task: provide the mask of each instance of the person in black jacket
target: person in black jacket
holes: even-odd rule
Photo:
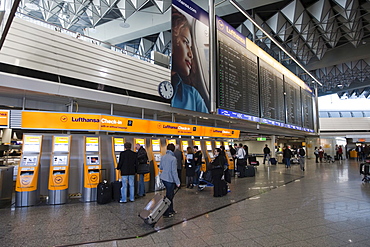
[[[290,146],[285,146],[283,150],[283,157],[285,161],[286,168],[290,168],[291,167],[290,162],[290,160],[293,154],[290,148]]]
[[[226,163],[224,155],[220,155],[221,151],[221,149],[217,147],[214,151],[214,159],[211,163],[211,167],[213,183],[214,187],[214,197],[219,197],[223,196],[223,184],[221,179],[224,173],[224,164]]]
[[[129,184],[129,189],[130,189],[129,193],[130,201],[133,202],[135,198],[134,180],[136,165],[138,164],[137,157],[137,153],[136,153],[130,149],[132,145],[129,141],[124,144],[125,151],[124,151],[120,153],[118,165],[116,169],[121,171],[122,179],[121,195],[121,199],[120,202],[122,203],[126,203],[127,201],[127,181]]]
[[[137,143],[135,147],[136,147],[137,153],[137,158],[139,167],[140,165],[141,164],[147,164],[148,162],[148,158],[146,150],[145,151],[144,147]],[[145,196],[145,191],[144,174],[146,173],[142,173],[138,171],[137,173],[139,174],[138,192],[138,196],[140,197]]]

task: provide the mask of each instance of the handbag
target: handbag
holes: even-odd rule
[[[231,183],[231,175],[229,169],[226,169],[224,172],[224,179],[227,183]]]
[[[136,167],[136,173],[139,174],[145,174],[150,172],[149,164],[147,163],[141,163],[143,164],[138,164]]]

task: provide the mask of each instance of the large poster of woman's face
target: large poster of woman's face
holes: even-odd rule
[[[172,8],[172,58],[171,81],[174,90],[174,94],[171,101],[171,106],[178,108],[195,111],[208,113],[210,101],[209,98],[209,35],[208,14],[190,1],[174,0]]]

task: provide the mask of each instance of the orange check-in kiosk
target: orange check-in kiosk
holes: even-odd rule
[[[115,181],[117,181],[121,179],[121,171],[116,169],[118,165],[120,153],[125,150],[124,149],[125,138],[121,137],[112,137],[112,154],[114,163],[115,177]]]
[[[234,176],[235,170],[235,166],[234,159],[232,157],[231,152],[230,154],[229,144],[228,142],[224,142],[225,152],[226,152],[227,160],[229,165],[229,169],[231,173],[232,176]]]
[[[69,178],[70,156],[71,136],[69,135],[67,136],[53,136],[52,152],[50,162],[49,179],[48,186],[49,204],[55,205],[58,204],[63,204],[67,203],[68,198]]]
[[[152,161],[154,169],[153,170],[154,174],[153,178],[154,178],[154,191],[162,190],[163,188],[164,187],[159,187],[159,184],[155,182],[155,181],[159,181],[159,176],[160,170],[159,168],[161,160],[162,154],[161,139],[151,139],[151,147]]]
[[[214,148],[212,146],[212,141],[205,141],[206,148],[206,152],[205,155],[208,162],[207,162],[208,164],[213,160],[214,156]]]
[[[101,180],[101,164],[100,141],[100,137],[90,136],[84,136],[85,140],[84,161],[84,167],[83,172],[84,170],[83,189],[81,201],[85,202],[89,202],[96,201],[97,197],[97,186]]]
[[[42,147],[42,135],[24,135],[23,140],[22,155],[18,171],[16,182],[15,192],[16,190],[15,207],[31,206],[36,205],[39,201],[39,185],[40,163],[40,159]]]

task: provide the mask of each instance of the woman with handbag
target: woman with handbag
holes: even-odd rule
[[[226,183],[221,180],[223,175],[224,175],[224,170],[225,158],[222,154],[220,156],[221,150],[220,148],[216,148],[214,151],[214,159],[211,163],[211,167],[214,189],[214,197],[221,197],[224,195],[223,190],[223,185]]]
[[[188,188],[192,189],[194,186],[194,176],[196,175],[195,170],[196,169],[194,155],[193,149],[191,147],[187,147],[186,162],[185,161],[186,176],[187,184],[186,188]]]

